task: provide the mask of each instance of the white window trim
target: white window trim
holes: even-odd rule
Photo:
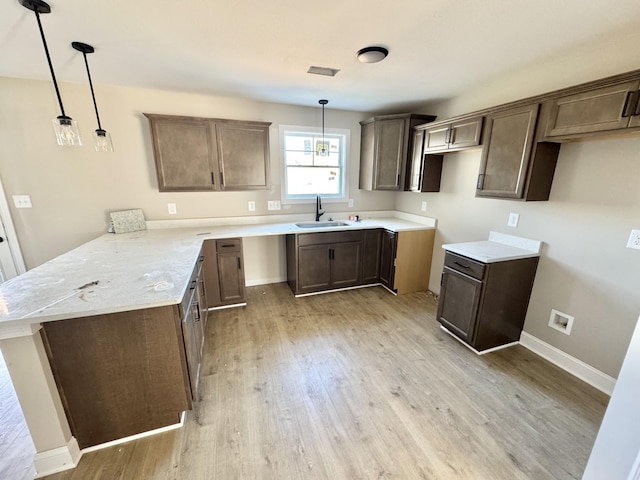
[[[315,196],[301,199],[286,199],[286,182],[285,180],[286,168],[284,158],[284,138],[285,132],[316,133],[322,133],[322,129],[318,127],[309,127],[297,125],[279,125],[279,135],[280,147],[279,151],[280,157],[281,204],[311,204],[315,203]],[[344,155],[344,162],[342,178],[344,196],[339,198],[321,197],[323,203],[348,203],[349,195],[349,165],[350,143],[350,129],[324,128],[325,134],[337,134],[345,136]]]

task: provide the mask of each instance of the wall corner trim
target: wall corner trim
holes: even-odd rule
[[[616,381],[616,379],[600,371],[580,360],[570,355],[526,332],[522,331],[520,339],[520,344],[531,351],[599,390],[611,397]]]
[[[66,446],[61,447],[42,452],[38,452],[35,456],[34,461],[35,468],[37,473],[35,478],[39,478],[74,468],[76,467],[82,455],[75,437],[72,437],[69,441]]]

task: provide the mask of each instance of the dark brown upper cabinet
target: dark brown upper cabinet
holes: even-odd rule
[[[588,136],[592,134],[626,129],[640,126],[640,81],[633,80],[568,95],[561,96],[549,100],[549,114],[545,131],[545,139],[557,140]]]
[[[528,105],[497,111],[487,115],[482,144],[483,145],[480,170],[476,187],[476,196],[519,199],[524,200],[548,200],[560,144],[536,142],[536,129],[540,105],[535,103]]]
[[[414,126],[435,120],[435,115],[399,114],[393,115],[377,116],[361,122],[361,144],[359,188],[366,190],[404,190],[407,168],[413,148],[413,138],[412,131]]]
[[[419,126],[418,129],[424,128],[424,153],[435,153],[455,151],[473,147],[480,145],[483,122],[483,116],[478,116],[457,120],[451,120],[444,123],[440,122],[434,125],[429,125],[425,127]]]
[[[226,191],[266,189],[270,188],[269,129],[271,123],[149,114],[144,114],[150,120],[159,191]]]
[[[414,127],[413,138],[413,151],[408,169],[407,179],[408,183],[406,190],[414,192],[438,192],[440,189],[440,184],[443,158],[442,154],[435,154],[425,153],[424,149],[425,131]]]

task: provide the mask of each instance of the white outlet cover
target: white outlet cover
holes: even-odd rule
[[[348,198],[348,206],[349,208],[353,208],[354,206],[354,199],[350,198],[349,200]]]
[[[509,216],[508,223],[507,225],[514,228],[518,226],[519,218],[520,215],[517,213],[510,213]]]
[[[14,204],[16,208],[32,208],[32,205],[31,200],[29,195],[13,195]]]
[[[251,211],[255,211],[255,207],[256,207],[255,201],[249,201],[248,204],[248,210]]]
[[[633,229],[631,232],[627,245],[626,244],[627,248],[636,249],[640,249],[640,230]]]
[[[170,214],[177,214],[177,207],[175,203],[168,203],[167,205],[169,215]]]
[[[426,201],[422,201],[421,206],[421,211],[426,211],[427,209],[427,203]]]

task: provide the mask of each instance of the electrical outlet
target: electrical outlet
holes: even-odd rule
[[[248,204],[248,210],[251,211],[255,211],[256,205],[255,206],[255,201],[249,201]]]
[[[421,206],[421,211],[426,211],[427,209],[427,203],[426,201],[422,201]]]
[[[177,214],[177,207],[175,203],[168,203],[167,205],[169,214],[173,215]]]
[[[16,208],[32,208],[32,205],[31,200],[29,195],[13,195],[14,204]]]
[[[348,198],[348,206],[349,208],[353,208],[354,206],[354,199],[350,198],[349,200]]]
[[[280,210],[281,208],[281,202],[279,201],[268,201],[268,210]]]
[[[507,225],[514,228],[518,226],[519,218],[519,214],[515,213],[510,213]]]
[[[627,245],[626,244],[627,248],[636,249],[640,249],[640,230],[633,229],[631,232]]]

